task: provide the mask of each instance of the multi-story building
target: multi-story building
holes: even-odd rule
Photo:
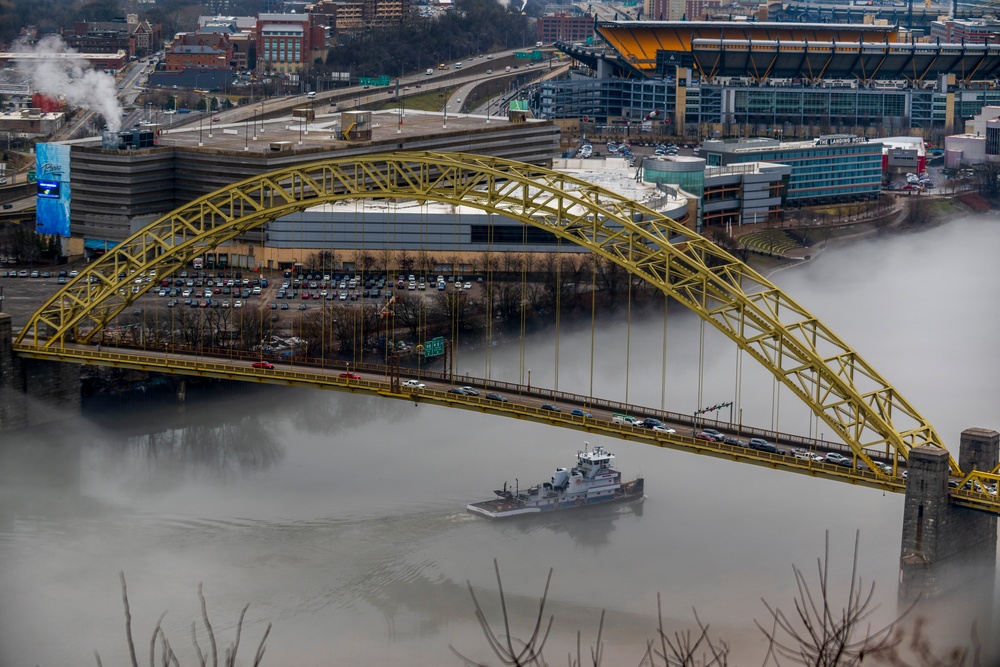
[[[685,19],[686,4],[686,0],[644,0],[643,7],[643,15],[647,20],[656,21],[679,21]]]
[[[408,19],[410,10],[409,0],[363,0],[364,8],[364,19],[367,26],[376,27],[394,25],[404,22]]]
[[[547,44],[559,41],[589,43],[593,41],[594,35],[594,17],[588,14],[582,15],[573,15],[566,13],[561,13],[537,18],[537,39]]]
[[[876,198],[881,193],[882,175],[882,147],[861,137],[850,135],[831,135],[808,141],[784,142],[773,139],[759,138],[734,141],[709,140],[702,143],[702,153],[709,166],[727,166],[753,162],[766,162],[787,165],[791,168],[788,184],[787,201],[806,205],[834,200],[858,200]]]
[[[297,73],[305,70],[314,59],[324,57],[326,52],[326,30],[323,24],[324,16],[308,14],[259,14],[256,29],[258,69],[278,74]]]
[[[937,41],[950,43],[973,44],[1000,43],[1000,21],[992,19],[979,19],[975,20],[965,19],[942,18],[931,23],[930,30],[930,39]]]
[[[686,0],[685,7],[685,11],[686,19],[693,21],[705,20],[712,14],[721,10],[722,6],[721,0]]]
[[[140,20],[137,14],[129,14],[126,19],[101,22],[76,22],[70,30],[64,31],[63,40],[70,47],[80,52],[93,53],[115,53],[120,50],[131,56],[142,57],[156,50],[162,39],[162,31],[160,26],[145,20]]]
[[[137,14],[127,14],[127,22],[132,39],[133,55],[137,57],[143,57],[159,50],[163,42],[161,24],[153,24],[146,20],[140,20]]]
[[[550,166],[559,153],[560,128],[552,122],[531,119],[524,122],[488,122],[484,116],[448,118],[446,130],[437,114],[408,116],[405,125],[397,127],[395,111],[375,112],[369,139],[347,140],[325,123],[301,135],[302,120],[288,116],[267,121],[261,121],[259,137],[255,122],[252,137],[245,129],[238,134],[202,131],[197,124],[160,135],[155,146],[119,151],[105,149],[96,137],[71,144],[74,181],[70,217],[72,236],[92,240],[92,248],[105,248],[126,237],[133,231],[177,207],[240,180],[283,167],[322,160],[396,151],[427,151],[476,153]],[[301,247],[326,247],[333,235],[345,232],[328,218],[320,228],[310,224],[306,230],[296,214],[265,228],[265,240],[258,237],[247,240],[250,245],[297,244]],[[356,217],[348,237],[365,238],[368,219]]]
[[[698,216],[696,230],[701,233],[710,228],[731,230],[741,225],[780,220],[783,215],[791,171],[791,167],[787,165],[758,162],[739,163],[728,166],[708,167],[704,158],[682,156],[647,158],[642,164],[642,181],[660,186],[673,186],[698,200]]]
[[[365,28],[364,13],[364,0],[320,0],[314,4],[306,6],[308,13],[326,17],[327,25],[337,34],[350,34],[358,32]]]
[[[74,23],[72,30],[64,32],[63,39],[67,46],[77,51],[89,53],[115,53],[119,51],[123,51],[130,56],[135,54],[127,22],[121,20],[104,22],[78,22]]]
[[[174,72],[202,68],[206,69],[233,68],[235,64],[233,46],[227,33],[211,32],[197,32],[193,33],[177,33],[165,54],[164,61],[164,67],[167,72]]]

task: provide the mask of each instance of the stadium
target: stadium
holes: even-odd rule
[[[984,107],[1000,104],[996,82],[1000,72],[1000,44],[912,41],[912,34],[899,26],[863,24],[791,23],[748,21],[614,21],[595,24],[603,48],[558,42],[556,47],[580,63],[568,78],[542,84],[536,96],[537,113],[541,118],[586,120],[595,134],[614,129],[639,132],[651,116],[662,120],[661,134],[687,137],[768,136],[803,139],[831,133],[849,133],[871,138],[912,133],[936,142],[961,128]]]

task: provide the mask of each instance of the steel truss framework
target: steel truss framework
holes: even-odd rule
[[[326,161],[292,167],[250,178],[202,197],[158,219],[106,253],[52,297],[34,314],[17,339],[18,347],[50,350],[66,341],[86,342],[156,281],[136,282],[154,273],[158,279],[169,275],[205,252],[277,218],[327,202],[356,199],[401,199],[459,204],[502,215],[545,230],[622,267],[698,314],[760,363],[832,428],[874,472],[879,470],[866,452],[877,451],[896,461],[908,459],[909,449],[922,445],[944,447],[931,425],[870,365],[810,313],[741,261],[678,223],[642,205],[580,179],[529,164],[478,155],[428,152],[383,154]],[[996,470],[963,476],[987,485],[999,479]],[[954,457],[950,457],[953,475],[962,476]]]

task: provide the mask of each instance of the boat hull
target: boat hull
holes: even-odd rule
[[[642,499],[644,495],[644,485],[642,477],[621,486],[619,492],[612,496],[605,496],[588,500],[584,497],[561,499],[548,505],[536,505],[514,499],[497,499],[468,504],[467,511],[491,519],[510,519],[573,510],[579,510],[625,503]]]

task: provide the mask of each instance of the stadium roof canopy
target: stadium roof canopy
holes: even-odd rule
[[[941,74],[953,74],[961,82],[993,80],[1000,76],[1000,45],[904,42],[900,40],[901,30],[895,26],[859,24],[791,23],[734,21],[671,21],[651,22],[617,21],[598,23],[597,30],[614,52],[613,61],[640,76],[656,76],[671,72],[663,66],[675,64],[692,67],[708,80],[718,77],[746,77],[759,81],[771,78],[799,78],[809,81],[824,79],[858,80],[864,83],[881,80],[921,82]],[[589,51],[573,55],[593,58],[599,54]],[[571,47],[567,52],[583,50]]]

